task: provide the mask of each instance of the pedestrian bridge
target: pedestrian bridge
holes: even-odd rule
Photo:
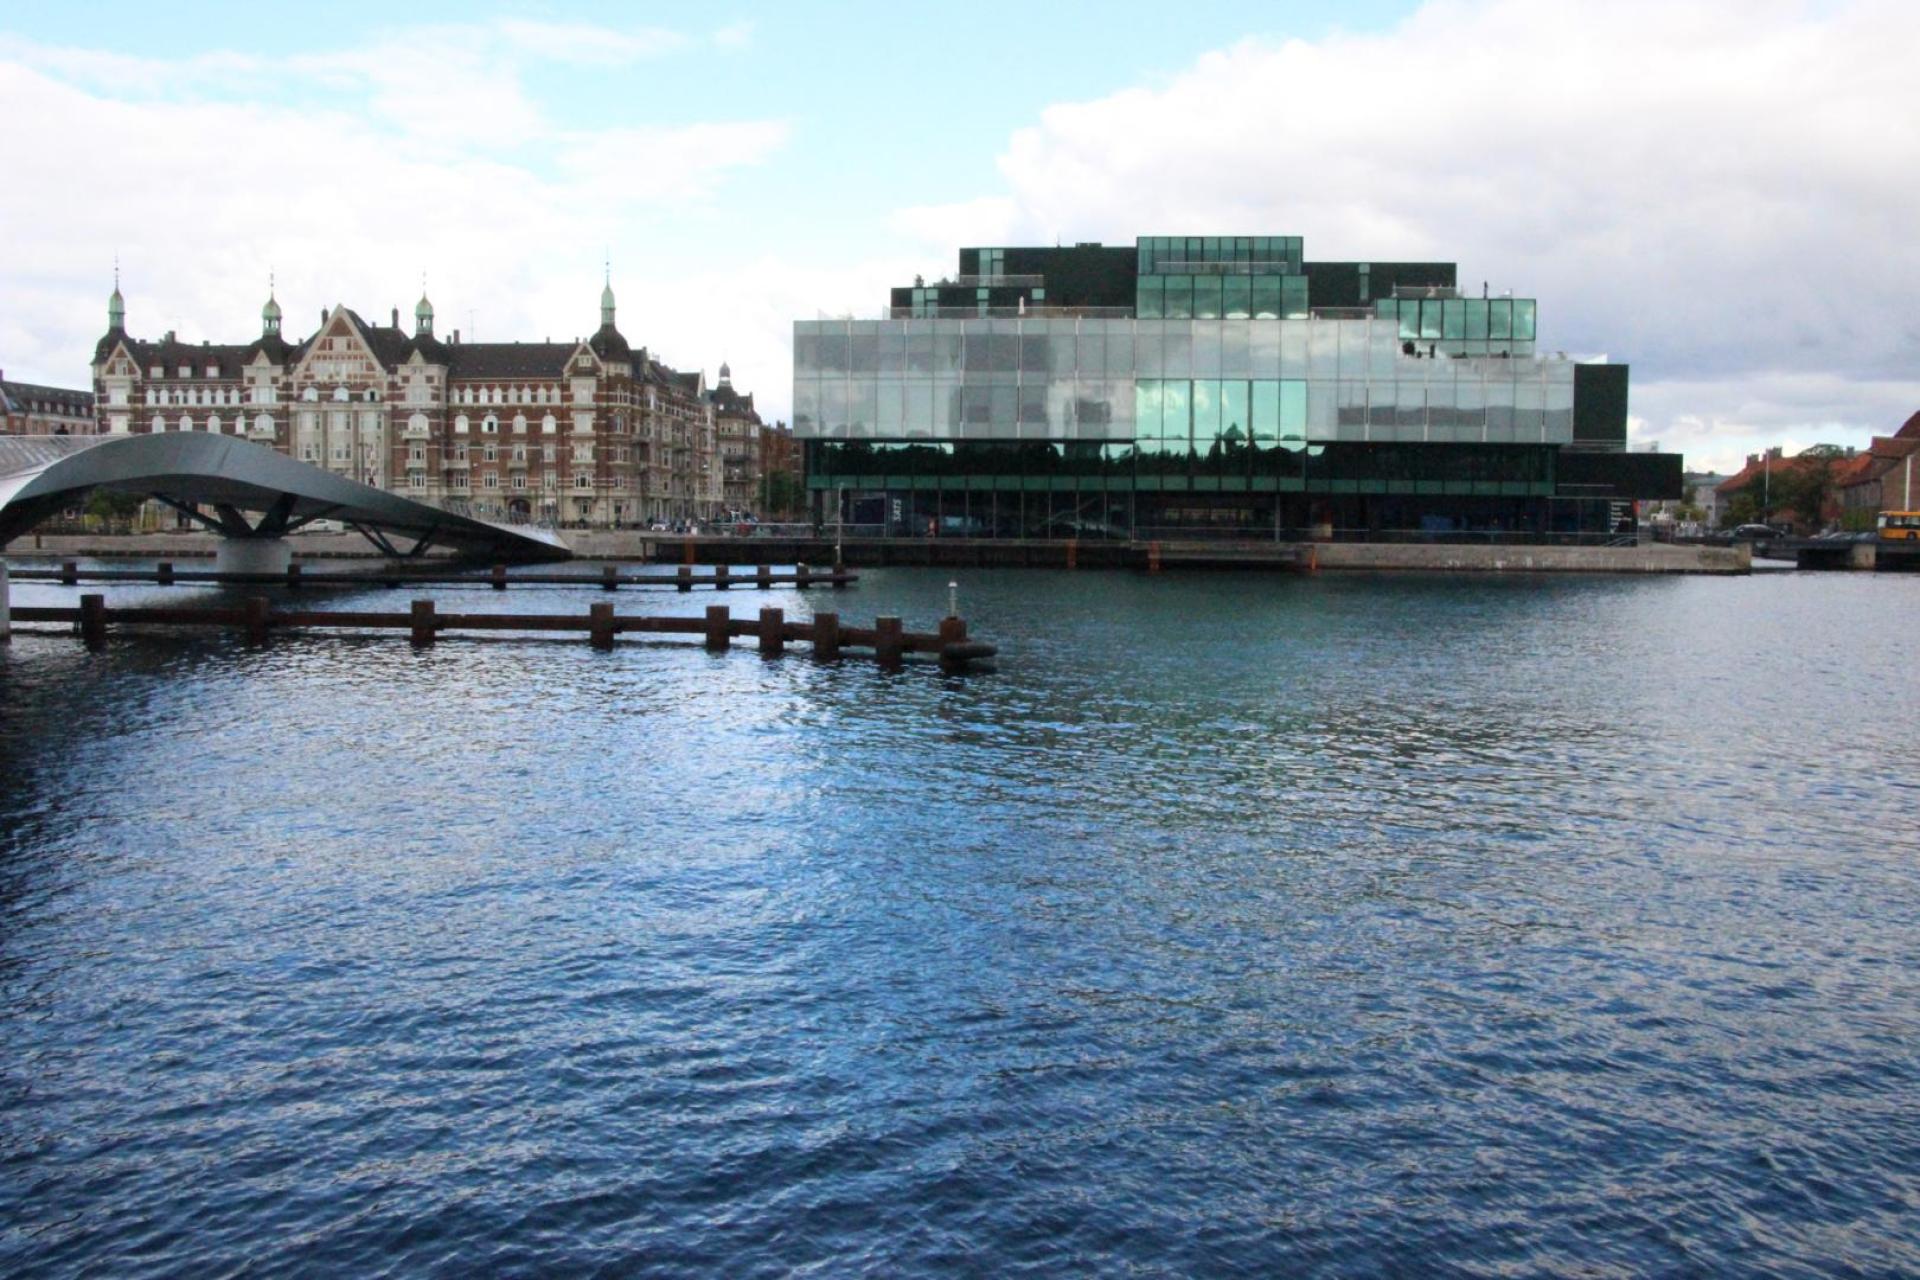
[[[132,435],[0,437],[0,546],[101,488],[157,500],[235,543],[266,546],[316,520],[335,520],[360,533],[387,555],[412,557],[433,548],[499,561],[569,559],[571,550],[549,529],[495,523],[444,510],[341,477],[256,444],[213,434],[181,432]]]

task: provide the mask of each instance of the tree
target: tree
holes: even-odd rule
[[[1724,506],[1720,526],[1729,529],[1745,524],[1758,522],[1761,516],[1760,499],[1749,487],[1734,494]]]
[[[118,492],[103,488],[96,488],[90,494],[84,511],[86,515],[96,518],[111,532],[130,530],[133,519],[147,500],[141,495]]]
[[[1817,528],[1824,524],[1827,510],[1837,494],[1837,463],[1846,457],[1845,451],[1837,446],[1817,445],[1797,456],[1790,465],[1776,468],[1771,481],[1773,511],[1791,513],[1808,528]]]
[[[799,481],[790,471],[776,470],[763,475],[760,482],[758,500],[763,513],[769,515],[790,515],[802,507],[803,495]]]

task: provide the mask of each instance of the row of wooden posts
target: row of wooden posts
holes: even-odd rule
[[[840,565],[826,571],[800,563],[793,572],[776,572],[768,565],[756,565],[750,574],[736,574],[726,565],[716,565],[710,574],[696,576],[691,566],[681,565],[675,574],[622,574],[616,565],[604,565],[598,575],[526,572],[509,573],[506,565],[494,565],[486,578],[447,573],[343,572],[307,575],[300,564],[290,564],[284,574],[177,569],[171,562],[161,562],[152,569],[82,569],[75,561],[66,561],[57,569],[16,569],[13,576],[24,581],[50,581],[73,587],[84,581],[115,582],[152,582],[162,585],[191,584],[317,586],[345,586],[488,585],[503,592],[510,585],[598,586],[610,592],[624,586],[674,587],[685,593],[696,587],[725,590],[737,585],[763,590],[789,584],[803,591],[815,586],[846,587],[859,579]]]
[[[608,603],[593,604],[587,615],[441,614],[432,600],[414,600],[408,613],[276,610],[265,597],[250,597],[238,608],[107,607],[104,595],[82,595],[79,607],[17,607],[12,610],[14,621],[74,624],[88,647],[104,646],[109,624],[152,624],[226,627],[242,631],[251,644],[264,644],[273,630],[326,628],[407,630],[414,646],[431,647],[443,632],[505,631],[530,632],[585,632],[593,648],[610,651],[621,633],[700,635],[710,651],[726,651],[736,637],[753,637],[762,656],[779,656],[789,643],[808,643],[815,658],[835,661],[848,649],[868,648],[883,666],[898,667],[908,653],[936,654],[943,670],[960,673],[975,661],[995,656],[994,646],[969,639],[965,620],[952,616],[942,619],[935,633],[907,632],[899,617],[879,616],[871,628],[842,626],[835,612],[815,613],[809,622],[788,622],[781,608],[761,608],[757,618],[734,618],[728,605],[709,606],[704,617],[622,616]]]

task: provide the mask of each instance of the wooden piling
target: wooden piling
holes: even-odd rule
[[[1065,551],[1066,567],[1070,570],[1077,569],[1078,538],[1067,539]]]
[[[715,605],[706,607],[705,616],[706,620],[705,643],[707,649],[717,652],[726,651],[730,646],[730,607],[725,605]]]
[[[156,580],[158,585],[169,586],[174,584],[174,565],[170,562],[160,562],[157,566]]]
[[[713,578],[714,589],[722,591],[728,590],[731,584],[732,576],[728,565],[724,563],[715,566]]]
[[[614,618],[612,603],[596,603],[590,606],[590,629],[589,636],[592,647],[599,650],[611,650],[614,646]]]
[[[876,618],[875,627],[875,657],[884,668],[898,668],[902,663],[904,640],[902,622],[898,616]]]
[[[692,539],[684,540],[683,549],[683,564],[690,566],[696,563],[696,546]]]
[[[435,643],[435,603],[430,599],[411,601],[411,643],[417,647],[429,647]]]
[[[847,586],[846,567],[842,561],[836,559],[833,569],[834,580],[832,584],[836,590],[843,589]]]
[[[840,658],[840,630],[837,612],[815,613],[813,620],[814,635],[813,656],[819,661],[834,661]]]
[[[66,561],[61,564],[61,581],[63,585],[70,586],[78,585],[78,570],[77,563],[73,561]]]
[[[505,564],[494,564],[491,571],[491,580],[493,589],[497,591],[505,591],[507,587],[507,572]]]
[[[1148,563],[1147,568],[1149,573],[1161,573],[1162,550],[1160,541],[1149,541],[1148,548]]]
[[[268,642],[270,603],[266,597],[250,597],[244,602],[243,611],[247,642],[252,645],[263,645]]]
[[[952,646],[965,644],[967,630],[965,621],[954,615],[942,619],[938,625],[938,636],[941,648],[940,663],[942,671],[948,674],[956,674],[966,669],[967,659],[957,656],[952,650]]]
[[[10,639],[11,618],[9,569],[4,560],[0,560],[0,643],[7,643]]]
[[[771,578],[771,566],[763,563],[756,566],[756,587],[762,591],[770,590],[772,585]]]
[[[80,610],[79,627],[81,636],[88,649],[98,649],[104,647],[106,640],[106,624],[104,595],[91,594],[80,597]]]
[[[759,651],[764,656],[779,656],[784,650],[784,611],[779,608],[762,608],[759,613]]]
[[[616,565],[604,565],[602,571],[602,590],[612,591],[616,589],[618,584],[618,570]]]
[[[807,563],[799,562],[796,568],[796,589],[803,591],[808,590],[811,586],[811,576]]]
[[[298,589],[302,584],[302,568],[298,563],[290,562],[287,567],[286,572],[287,586],[292,589]]]

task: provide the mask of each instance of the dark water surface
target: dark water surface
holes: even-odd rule
[[[121,639],[92,656],[67,637],[15,635],[0,669],[0,1273],[48,1275],[525,1275],[1916,1274],[1920,1257],[1920,579],[1782,574],[1732,580],[1169,577],[963,573],[962,612],[1005,652],[997,674],[963,680],[659,644],[459,639],[416,653],[399,636],[286,638],[259,652],[212,634]],[[921,627],[944,611],[946,574],[878,570],[847,592],[771,593],[792,615],[833,603],[849,622],[896,610]],[[438,592],[443,607],[583,612],[599,591]],[[698,611],[710,597],[621,592],[620,609]],[[78,594],[16,583],[16,604]],[[331,601],[399,609],[403,594]]]

